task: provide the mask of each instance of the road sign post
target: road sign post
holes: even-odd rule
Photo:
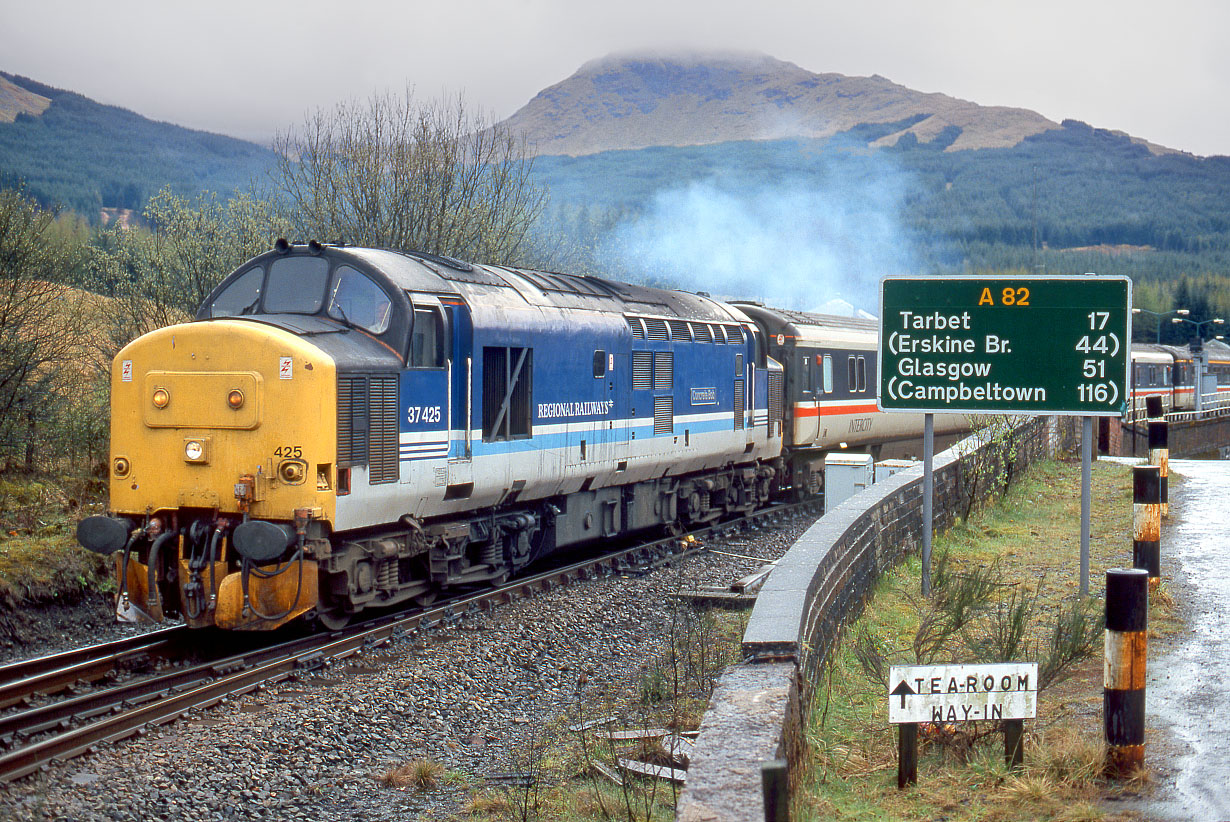
[[[882,280],[877,405],[885,412],[999,414],[1056,414],[1084,416],[1083,459],[1088,462],[1093,416],[1122,416],[1129,403],[1131,283],[1125,276],[889,277]],[[1082,506],[1081,593],[1088,591],[1088,506]],[[929,588],[929,550],[923,550],[923,593]],[[928,549],[933,523],[924,515],[924,547]],[[1082,471],[1083,497],[1089,492],[1089,471]],[[924,467],[924,489],[932,488],[930,469]],[[930,509],[930,495],[924,490],[924,512]]]
[[[898,789],[917,781],[917,725],[926,722],[941,724],[984,720],[1003,721],[1006,763],[1014,768],[1023,761],[1023,719],[1036,717],[1038,678],[1037,663],[989,663],[985,664],[923,666],[891,666],[889,683],[889,723],[899,725]]]
[[[1130,281],[1125,277],[1083,276],[1039,277],[889,277],[882,281],[879,362],[879,407],[886,411],[988,414],[1058,414],[1120,417],[1127,407],[1130,352]]]

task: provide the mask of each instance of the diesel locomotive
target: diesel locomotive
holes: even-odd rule
[[[115,556],[120,619],[157,621],[179,615],[189,626],[262,631],[302,618],[336,629],[365,608],[429,602],[445,587],[499,583],[539,557],[563,548],[650,529],[681,529],[765,506],[775,496],[819,492],[824,452],[917,436],[922,417],[884,415],[875,410],[875,322],[813,315],[582,276],[473,264],[435,255],[280,241],[274,249],[238,267],[204,301],[194,321],[149,333],[120,350],[112,367],[109,513],[80,522],[78,540],[88,549]],[[960,416],[937,417],[937,432],[955,431],[966,423]]]

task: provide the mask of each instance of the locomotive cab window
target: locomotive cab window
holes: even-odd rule
[[[257,266],[248,270],[233,282],[215,299],[210,307],[209,316],[215,318],[237,316],[256,313],[259,309],[260,298],[264,275],[263,267]]]
[[[287,256],[274,260],[270,266],[264,302],[265,313],[282,313],[315,314],[321,309],[324,300],[329,271],[329,259],[316,256]]]
[[[411,335],[409,368],[441,368],[445,366],[446,350],[443,318],[438,307],[415,307],[414,312],[414,321]]]
[[[352,267],[343,265],[336,270],[330,294],[328,316],[363,329],[375,335],[383,334],[388,328],[393,303],[386,293],[372,280]]]

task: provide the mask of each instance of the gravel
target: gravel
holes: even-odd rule
[[[50,654],[92,644],[108,642],[147,632],[173,626],[174,621],[150,626],[116,622],[114,599],[111,594],[92,594],[70,604],[51,604],[4,613],[0,619],[0,663]]]
[[[283,682],[114,745],[0,787],[0,819],[131,820],[151,819],[390,820],[446,819],[460,814],[471,784],[484,785],[488,777],[516,770],[514,754],[545,726],[592,693],[632,686],[661,650],[669,631],[672,593],[681,588],[727,584],[783,553],[811,522],[807,518],[710,543],[710,547],[755,558],[740,558],[705,552],[640,576],[582,581],[370,651],[299,680]],[[447,778],[430,790],[381,786],[377,778],[391,768],[419,758],[432,759],[463,778]]]

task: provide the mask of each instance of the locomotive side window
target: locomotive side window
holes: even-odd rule
[[[827,354],[823,356],[822,377],[824,394],[832,393],[834,389],[833,365],[832,356]]]
[[[366,276],[350,266],[341,266],[336,270],[328,310],[328,316],[357,326],[373,334],[380,334],[388,329],[392,306],[390,298],[378,285]]]
[[[210,317],[229,317],[258,312],[263,275],[263,268],[258,266],[250,269],[234,281],[215,299],[210,308]]]
[[[309,256],[290,256],[277,259],[271,263],[264,301],[265,313],[288,313],[315,314],[323,305],[330,262],[324,257]]]
[[[803,355],[801,359],[800,376],[800,388],[803,393],[812,393],[811,355]]]
[[[601,378],[605,376],[607,363],[606,352],[603,350],[595,350],[593,358],[593,376],[596,378]]]
[[[439,310],[433,307],[423,308],[415,307],[414,312],[414,321],[411,336],[411,348],[408,366],[412,368],[440,368],[445,366],[445,353],[443,319]]]

